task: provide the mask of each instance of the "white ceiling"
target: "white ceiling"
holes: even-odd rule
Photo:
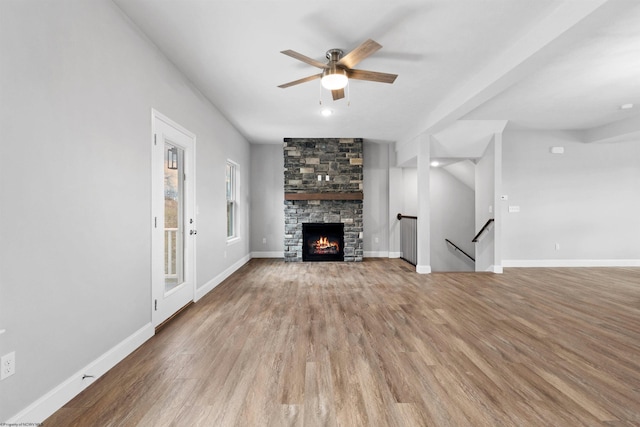
[[[188,0],[113,0],[148,37],[241,132],[251,143],[281,143],[284,137],[358,137],[377,142],[404,142],[426,131],[439,131],[459,119],[488,120],[508,120],[509,126],[519,128],[586,130],[606,126],[607,136],[617,128],[610,123],[626,119],[625,129],[635,128],[640,106],[640,1],[634,0],[344,0],[340,1]],[[318,69],[279,53],[288,48],[325,63],[325,51],[335,47],[348,52],[370,37],[384,47],[355,68],[399,74],[393,85],[352,80],[348,87],[348,99],[333,102],[329,93],[321,90],[319,79],[282,90],[277,85],[318,73]],[[320,102],[335,112],[331,117],[320,116]],[[620,111],[620,104],[635,103],[634,109]]]

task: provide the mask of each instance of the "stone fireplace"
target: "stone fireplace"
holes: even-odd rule
[[[285,261],[362,261],[363,252],[362,243],[363,221],[362,205],[363,195],[363,176],[362,139],[344,138],[285,138],[284,143],[285,232],[284,241],[284,251]],[[305,229],[310,227],[329,226],[340,227],[342,234],[342,245],[338,250],[339,254],[309,254],[314,249],[304,242],[303,223]],[[311,245],[318,248],[320,252],[336,252],[336,242],[326,242],[320,239],[328,236],[320,235],[311,241]]]

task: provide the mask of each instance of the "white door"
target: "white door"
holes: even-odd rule
[[[195,291],[195,239],[197,231],[195,221],[195,135],[180,126],[154,110],[152,118],[153,131],[152,160],[152,304],[152,323],[157,327],[194,299]]]

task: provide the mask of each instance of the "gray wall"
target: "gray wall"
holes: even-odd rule
[[[475,223],[475,192],[445,170],[440,168],[431,168],[430,185],[431,226],[430,235],[431,267],[433,272],[452,271],[475,271],[475,265],[472,261],[446,243],[444,239],[449,239],[474,258],[475,246],[471,241],[475,233],[474,229]]]
[[[364,237],[363,241],[364,255],[373,257],[377,256],[388,257],[389,253],[389,144],[380,144],[365,141],[363,149],[364,162],[363,166],[364,196],[363,206],[364,222]]]
[[[401,213],[405,215],[414,216],[418,216],[418,187],[417,168],[403,168],[403,196],[403,208]]]
[[[151,108],[156,109],[197,135],[197,202],[198,206],[197,281],[200,287],[248,254],[248,208],[242,213],[241,243],[227,247],[225,230],[224,163],[227,157],[239,162],[242,176],[249,171],[249,144],[128,21],[110,0],[59,2],[0,2],[0,56],[3,62],[0,80],[0,136],[3,164],[0,170],[0,327],[8,330],[0,338],[0,354],[16,351],[18,373],[0,383],[0,421],[8,419],[151,321],[150,249],[151,235]],[[248,174],[241,187],[240,204],[248,207]]]
[[[496,159],[499,154],[499,146],[497,151],[495,137],[488,145],[481,159],[477,160],[475,171],[475,182],[476,186],[475,191],[475,233],[479,232],[489,219],[495,218],[496,168],[497,163]],[[495,253],[495,246],[497,243],[495,229],[499,224],[496,220],[491,227],[480,236],[478,242],[475,243],[475,255],[476,260],[475,267],[476,271],[493,271],[494,267],[501,260],[496,260]]]
[[[251,251],[254,257],[283,257],[284,245],[284,164],[283,149],[282,145],[275,145],[253,144],[251,148],[251,216],[250,220],[251,226]],[[265,238],[267,243],[262,243]]]
[[[640,141],[603,144],[584,144],[570,133],[545,131],[510,131],[503,134],[503,193],[510,197],[503,205],[503,257],[505,265],[540,260],[640,260],[640,163]],[[556,155],[550,153],[551,146],[563,146],[566,154]],[[508,213],[508,205],[520,206],[520,213]],[[557,242],[560,249],[554,250]]]

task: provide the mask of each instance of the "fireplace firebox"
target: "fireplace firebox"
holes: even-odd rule
[[[302,223],[303,239],[302,261],[344,261],[344,223]]]

